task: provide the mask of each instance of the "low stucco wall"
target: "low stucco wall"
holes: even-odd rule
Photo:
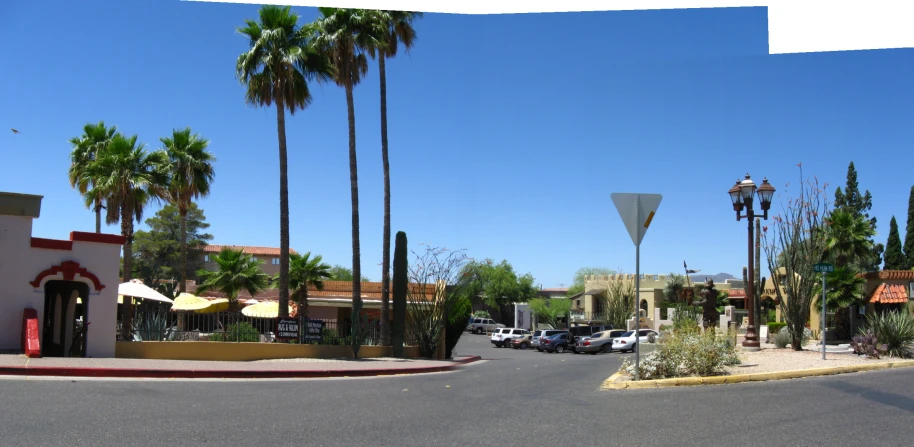
[[[352,349],[348,346],[287,344],[283,343],[203,342],[116,342],[115,357],[123,358],[173,360],[236,361],[249,361],[271,359],[302,358],[352,358]],[[359,358],[392,357],[392,348],[388,346],[362,346],[359,351]],[[415,347],[404,347],[405,356],[411,358],[419,358],[419,350]]]

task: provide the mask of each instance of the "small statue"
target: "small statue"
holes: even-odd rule
[[[707,278],[704,289],[700,292],[701,300],[692,304],[703,306],[703,318],[705,327],[712,327],[716,325],[719,320],[719,314],[717,310],[717,301],[718,291],[715,289],[713,280],[711,278]]]

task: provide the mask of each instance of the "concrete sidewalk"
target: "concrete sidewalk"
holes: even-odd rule
[[[15,354],[1,354],[0,359],[0,375],[29,376],[154,378],[316,378],[381,376],[452,371],[465,364],[480,360],[479,356],[462,356],[450,361],[422,360],[388,358],[344,359],[288,359],[241,362],[162,360],[111,358],[30,358]]]

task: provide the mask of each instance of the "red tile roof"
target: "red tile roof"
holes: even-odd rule
[[[882,271],[865,273],[865,279],[896,280],[914,280],[914,271],[910,270],[884,270]]]
[[[218,253],[224,248],[229,248],[235,250],[241,249],[244,253],[252,255],[269,256],[280,256],[280,248],[276,247],[243,246],[229,245],[208,245],[204,247],[203,251],[207,253]],[[295,250],[290,248],[290,253],[297,253]]]
[[[903,285],[882,283],[871,293],[869,301],[873,303],[887,304],[904,303],[908,302],[908,297],[907,288]]]
[[[746,297],[746,294],[744,289],[729,289],[728,291],[727,289],[728,297],[729,298],[733,298],[742,299]]]

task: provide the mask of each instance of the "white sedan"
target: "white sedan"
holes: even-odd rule
[[[635,341],[634,331],[628,331],[617,338],[613,339],[612,346],[612,350],[623,352],[633,352],[636,346]],[[638,331],[638,343],[649,343],[654,342],[659,335],[659,333],[655,331],[647,329],[642,329]]]

